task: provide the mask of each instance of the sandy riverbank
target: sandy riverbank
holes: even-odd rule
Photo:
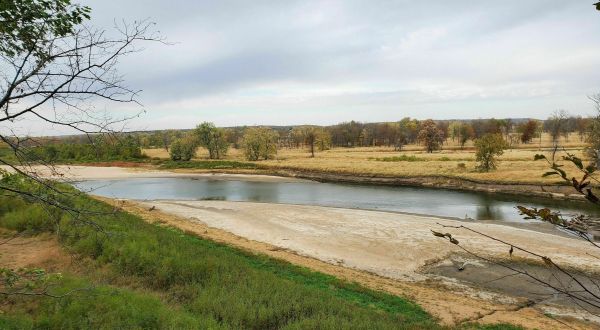
[[[162,211],[195,221],[201,221],[209,226],[225,230],[239,236],[268,243],[328,262],[341,264],[388,277],[402,279],[419,279],[418,270],[425,265],[444,258],[449,254],[460,250],[448,242],[433,236],[430,230],[450,232],[465,246],[490,256],[509,257],[505,246],[465,230],[441,227],[440,224],[459,226],[466,222],[431,217],[383,212],[310,206],[239,202],[213,201],[152,201],[144,204],[149,207],[153,205]],[[600,265],[594,269],[589,269],[598,259],[580,252],[588,250],[589,243],[569,238],[523,229],[494,224],[473,223],[467,223],[470,228],[498,237],[533,251],[537,250],[560,263],[583,269],[600,271]],[[516,251],[513,255],[516,259],[522,256]]]
[[[456,247],[432,236],[429,230],[439,228],[438,223],[451,224],[465,223],[445,219],[380,212],[329,208],[322,207],[215,201],[182,202],[174,201],[145,202],[122,201],[116,203],[128,211],[140,215],[148,221],[177,227],[190,233],[257,253],[262,253],[358,283],[374,289],[410,297],[446,324],[456,324],[471,320],[485,323],[508,322],[532,328],[559,329],[564,325],[544,314],[583,316],[569,307],[540,303],[528,307],[529,300],[488,290],[479,286],[461,282],[451,278],[441,278],[426,271],[431,265],[461,257]],[[497,225],[473,224],[472,227],[536,250],[538,246],[547,246],[548,256],[558,261],[578,267],[593,264],[593,257],[578,252],[586,246],[581,241]],[[504,248],[462,230],[450,230],[466,247],[478,247],[487,254],[505,258],[508,254]],[[569,321],[573,328],[593,328],[579,322]],[[467,265],[467,270],[479,272],[477,263]],[[487,272],[485,281],[494,275]],[[149,212],[151,206],[157,207]]]
[[[309,180],[298,178],[267,175],[228,173],[200,172],[184,171],[173,171],[161,170],[151,167],[114,167],[92,166],[66,165],[57,165],[52,167],[40,166],[34,166],[22,169],[27,173],[32,173],[38,176],[63,181],[94,180],[106,180],[136,178],[159,178],[182,177],[207,177],[226,180],[237,180],[242,179],[248,181],[273,182],[300,182]],[[13,170],[5,166],[0,166],[0,168],[13,173]]]

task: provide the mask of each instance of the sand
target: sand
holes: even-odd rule
[[[422,279],[419,273],[420,268],[445,258],[453,252],[462,252],[459,248],[445,240],[433,236],[431,230],[449,232],[465,247],[489,256],[508,258],[508,247],[463,229],[443,228],[440,224],[454,226],[466,225],[470,228],[486,233],[551,258],[555,262],[583,269],[600,271],[600,266],[594,256],[584,254],[580,251],[595,252],[589,248],[589,242],[523,229],[494,224],[471,223],[462,221],[423,216],[373,211],[312,206],[220,201],[154,201],[143,204],[149,207],[154,206],[164,212],[202,222],[208,226],[225,230],[242,237],[267,243],[330,263],[334,263],[396,279]],[[524,253],[516,250],[512,258],[527,257]]]
[[[23,171],[41,177],[65,181],[126,179],[131,178],[160,178],[183,177],[208,177],[216,179],[231,180],[239,180],[267,182],[296,182],[309,181],[301,179],[276,176],[245,174],[207,173],[189,173],[178,171],[174,171],[158,170],[151,167],[112,167],[90,166],[60,165],[50,167],[42,166],[35,166],[22,168]],[[11,172],[15,171],[6,166],[0,166],[1,169]]]
[[[329,225],[325,217],[333,215],[327,211],[353,211],[349,214],[369,213],[376,218],[380,212],[388,216],[399,216],[382,212],[358,211],[298,206],[226,202],[202,202],[198,205],[187,207],[171,202],[155,202],[145,203],[96,197],[109,203],[113,203],[127,211],[138,215],[149,222],[160,225],[177,227],[188,233],[243,249],[255,253],[264,254],[343,279],[361,284],[366,287],[410,298],[446,325],[455,325],[473,321],[481,323],[510,323],[536,329],[563,329],[567,322],[572,329],[593,329],[598,325],[574,319],[573,315],[584,319],[590,316],[568,308],[545,305],[529,306],[526,299],[508,296],[449,279],[444,280],[419,273],[418,264],[424,264],[415,256],[423,249],[399,245],[398,249],[405,253],[396,253],[398,257],[412,262],[411,268],[405,268],[401,262],[397,262],[397,274],[406,274],[395,279],[378,275],[372,272],[350,267],[341,259],[324,257],[327,250],[319,251],[312,256],[300,253],[284,246],[294,247],[305,233],[299,237],[288,235],[282,236],[272,244],[263,242],[272,235],[260,236],[261,227],[256,230],[259,237],[255,240],[233,234],[231,229],[223,230],[237,213],[239,218],[244,214],[252,214],[248,219],[258,222],[262,219],[278,222],[281,227],[276,229],[288,227],[287,234],[307,231],[298,229],[306,226],[302,224],[288,226],[284,223],[295,222],[288,211],[293,208],[303,214],[309,209],[321,209],[314,216],[326,222],[325,227]],[[448,246],[449,243],[439,245],[423,235],[422,239],[438,249],[428,252],[438,256],[447,254],[456,257]],[[321,248],[334,245],[334,241],[340,242],[339,237],[323,237],[315,244]],[[183,216],[174,215],[173,209],[162,208],[169,205],[178,209]],[[200,214],[209,215],[205,222],[198,219]],[[211,214],[220,214],[214,222],[210,222]],[[374,257],[378,258],[389,254],[385,251]],[[367,233],[368,241],[372,240],[373,235]],[[547,315],[563,315],[560,319]],[[277,220],[272,217],[276,214],[282,216]],[[344,250],[345,246],[338,246],[336,250]],[[151,205],[159,207],[150,210]],[[203,208],[206,212],[197,212]],[[367,263],[374,260],[362,260]],[[206,224],[211,223],[217,227]]]

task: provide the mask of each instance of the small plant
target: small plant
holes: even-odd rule
[[[461,162],[462,163],[458,163],[457,165],[457,168],[461,170],[466,170],[466,164]]]

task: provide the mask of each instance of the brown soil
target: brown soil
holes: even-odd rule
[[[23,268],[42,268],[50,272],[63,271],[72,265],[71,256],[62,249],[55,236],[50,234],[43,234],[31,237],[18,237],[10,239],[15,234],[4,229],[0,229],[1,238],[0,242],[6,242],[0,246],[0,267],[16,269]]]
[[[131,201],[117,201],[110,199],[96,197],[108,203],[116,204],[126,211],[140,216],[145,220],[151,223],[158,223],[179,228],[188,233],[218,242],[228,244],[258,254],[264,254],[274,258],[280,259],[349,281],[355,282],[372,289],[382,291],[412,299],[435,317],[439,319],[442,324],[453,325],[473,321],[485,324],[496,323],[509,323],[522,326],[526,328],[549,329],[563,329],[567,322],[572,329],[590,329],[594,327],[575,319],[566,319],[558,320],[549,317],[539,310],[532,307],[527,307],[527,301],[519,301],[511,303],[495,302],[489,299],[478,299],[468,295],[463,291],[458,291],[437,281],[430,281],[418,283],[395,280],[379,276],[366,272],[331,264],[308,257],[299,255],[289,250],[280,248],[272,245],[243,238],[222,230],[210,227],[202,223],[192,221],[156,210],[150,211],[147,207]]]

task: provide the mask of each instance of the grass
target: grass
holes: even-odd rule
[[[390,177],[454,177],[484,182],[501,183],[551,184],[560,182],[556,177],[541,178],[541,173],[547,172],[548,164],[542,161],[534,161],[534,154],[543,153],[549,156],[551,143],[548,136],[544,134],[541,145],[537,140],[530,144],[516,146],[507,150],[499,159],[498,169],[490,172],[481,172],[476,169],[475,152],[470,143],[462,150],[451,140],[447,141],[442,151],[431,153],[424,152],[422,146],[416,145],[405,146],[403,151],[396,151],[391,147],[372,147],[336,148],[317,153],[313,159],[307,149],[280,149],[275,159],[255,162],[245,162],[242,150],[230,149],[224,161],[233,162],[252,163],[264,170],[278,170],[282,169],[352,175]],[[561,139],[560,143],[578,156],[585,158],[584,145],[573,135],[568,142]],[[153,157],[164,158],[169,156],[163,149],[148,149],[143,152]],[[566,164],[565,168],[570,174],[578,172],[572,164]],[[206,150],[199,149],[197,153],[199,162],[206,155]],[[172,164],[170,168],[183,168],[196,165]]]
[[[412,162],[423,161],[427,161],[423,158],[419,158],[414,155],[407,155],[403,154],[405,155],[389,157],[375,158],[374,159],[378,161],[389,162],[396,162],[405,161]]]
[[[76,220],[67,213],[54,209],[43,208],[48,214],[43,216],[39,204],[27,202],[18,197],[0,197],[0,226],[13,230],[29,232],[51,231],[56,228],[48,225],[50,219],[60,219],[60,241],[78,256],[86,268],[74,273],[67,273],[52,289],[52,294],[60,294],[73,289],[86,289],[60,299],[39,297],[10,296],[0,308],[6,310],[0,314],[0,329],[150,328],[271,329],[432,329],[441,328],[432,317],[417,305],[404,298],[370,290],[355,284],[261,255],[254,255],[232,247],[199,238],[170,227],[145,222],[138,217],[124,212],[113,213],[113,207],[81,195],[66,200],[15,176],[11,176],[3,183],[56,198],[69,207],[89,211],[84,218],[101,226],[103,232]]]

